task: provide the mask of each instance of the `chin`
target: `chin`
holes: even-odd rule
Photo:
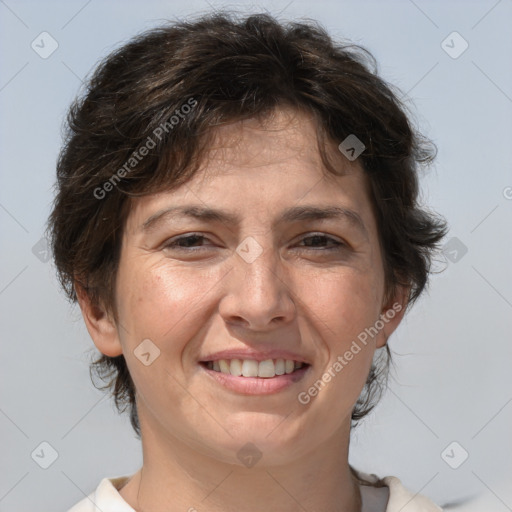
[[[227,453],[229,463],[244,464],[244,460],[258,459],[266,465],[278,465],[283,464],[310,450],[315,441],[310,432],[306,437],[303,428],[286,420],[286,415],[280,415],[264,413],[247,412],[237,414],[236,420],[232,420],[225,428],[231,435],[224,435],[221,449],[218,436],[214,439],[215,448],[221,452],[220,456],[224,461]]]

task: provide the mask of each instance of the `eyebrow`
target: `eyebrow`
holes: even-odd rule
[[[233,213],[200,205],[187,205],[178,207],[170,207],[159,211],[152,215],[140,226],[140,230],[146,233],[154,231],[162,222],[179,217],[187,217],[206,222],[219,222],[228,225],[236,225],[240,224],[240,217]],[[342,207],[330,205],[328,206],[298,206],[289,208],[283,211],[279,217],[274,221],[273,225],[303,221],[331,219],[348,221],[352,226],[356,228],[368,238],[368,232],[362,219],[356,211]]]

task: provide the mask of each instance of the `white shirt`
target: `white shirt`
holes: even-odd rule
[[[360,485],[362,504],[362,512],[442,512],[442,508],[439,507],[423,495],[410,492],[402,485],[399,479],[393,476],[389,476],[382,479],[387,486],[378,488],[370,486]],[[93,492],[66,512],[137,512],[120,496],[119,491],[131,476],[119,476],[121,477],[104,478]],[[374,482],[378,478],[374,475],[369,475],[359,472],[365,479]]]

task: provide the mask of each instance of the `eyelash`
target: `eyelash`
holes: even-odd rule
[[[193,234],[176,238],[178,239],[171,240],[164,245],[164,248],[182,250],[189,251],[199,251],[204,247],[183,247],[177,244],[183,241],[187,241],[192,239],[207,240],[209,239],[203,235],[197,234]],[[341,248],[346,247],[346,244],[335,239],[327,235],[314,233],[301,239],[302,241],[315,238],[326,239],[329,243],[333,243],[334,247],[327,248],[323,249],[329,251],[333,250],[337,250]],[[311,247],[305,246],[301,246],[305,249],[309,249]],[[319,250],[317,249],[311,249],[314,250]]]

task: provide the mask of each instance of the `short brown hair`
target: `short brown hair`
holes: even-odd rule
[[[97,68],[82,95],[70,107],[67,122],[67,136],[57,164],[57,192],[48,228],[60,282],[71,300],[77,302],[76,286],[82,287],[94,303],[102,303],[116,318],[114,289],[123,226],[130,208],[130,198],[178,187],[193,177],[215,126],[254,117],[263,118],[280,106],[286,105],[312,114],[317,122],[319,150],[327,169],[333,174],[340,173],[327,159],[323,144],[327,139],[338,144],[352,134],[366,146],[359,159],[368,179],[382,248],[387,297],[400,285],[410,287],[409,305],[415,301],[427,284],[432,255],[447,229],[444,220],[418,205],[418,166],[432,162],[436,147],[415,130],[396,91],[378,75],[374,57],[362,47],[348,43],[336,43],[316,21],[280,22],[266,13],[240,18],[230,12],[218,12],[190,21],[173,22],[142,33],[108,56]],[[140,438],[134,386],[122,355],[113,358],[103,355],[91,365],[91,377],[94,370],[112,391],[119,411],[129,406],[132,426]],[[386,343],[387,358],[372,367],[364,389],[351,415],[355,424],[374,407],[387,376],[390,352]]]

